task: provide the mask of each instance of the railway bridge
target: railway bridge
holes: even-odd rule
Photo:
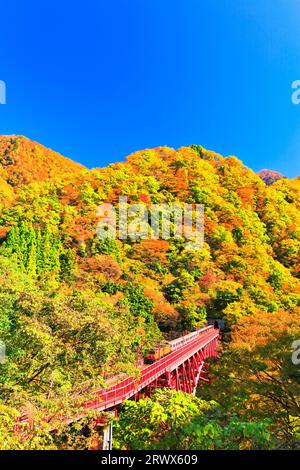
[[[117,406],[129,398],[133,398],[138,399],[142,391],[149,395],[153,389],[165,387],[189,393],[195,393],[199,381],[208,381],[204,376],[205,372],[205,360],[210,357],[217,357],[217,346],[220,335],[220,331],[212,326],[210,326],[191,334],[183,336],[174,348],[171,353],[142,369],[139,380],[135,380],[131,377],[126,378],[119,383],[108,388],[96,390],[93,393],[95,398],[85,403],[85,409],[94,409],[100,411],[108,410]]]
[[[139,379],[135,379],[132,377],[127,377],[117,383],[106,388],[94,390],[92,399],[84,403],[82,412],[78,415],[67,418],[62,416],[61,419],[66,425],[81,419],[91,410],[98,411],[105,411],[114,410],[126,400],[131,399],[138,400],[141,395],[151,396],[154,389],[159,388],[169,388],[189,393],[195,394],[199,381],[208,381],[205,375],[207,371],[205,367],[205,362],[209,357],[218,357],[217,347],[220,337],[220,329],[215,329],[212,325],[181,337],[176,340],[170,342],[172,352],[154,362],[155,363],[141,367]],[[109,447],[109,437],[110,429],[107,425],[103,435],[108,434],[103,441]],[[24,415],[19,418],[19,425],[26,420],[27,424],[30,420],[28,415]],[[105,422],[101,423],[101,417],[98,425],[105,427]]]

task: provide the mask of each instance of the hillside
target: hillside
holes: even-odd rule
[[[57,279],[64,277],[62,260],[67,252],[72,258],[72,281],[81,287],[90,282],[93,288],[101,291],[108,281],[114,283],[113,290],[118,291],[129,277],[145,287],[148,296],[157,307],[156,320],[168,323],[168,317],[181,317],[182,327],[192,327],[207,314],[212,315],[238,316],[243,314],[246,305],[247,310],[261,308],[271,311],[287,306],[299,293],[300,195],[299,180],[292,181],[284,179],[268,187],[250,170],[234,157],[225,158],[197,146],[175,150],[165,147],[137,152],[127,158],[126,163],[117,163],[100,170],[86,170],[53,152],[22,138],[15,141],[6,137],[1,140],[11,150],[1,153],[7,157],[2,171],[7,172],[4,188],[7,192],[13,178],[16,197],[11,206],[2,212],[1,230],[4,235],[3,246],[18,259],[22,269],[28,272],[29,266],[35,278],[43,277],[45,268],[37,252],[44,249],[42,242],[43,234],[53,238],[53,269],[47,266],[47,275]],[[117,203],[119,195],[126,195],[130,204],[141,202],[147,205],[151,203],[178,202],[200,203],[205,205],[205,246],[199,253],[186,251],[183,243],[170,240],[145,240],[136,243],[112,240],[107,248],[95,234],[98,220],[96,213],[98,205],[104,202]],[[26,242],[19,256],[16,237],[25,237]],[[190,319],[186,322],[183,318],[188,310]],[[280,295],[283,284],[285,296]],[[32,259],[33,246],[36,259]]]
[[[22,136],[0,136],[0,169],[1,167],[0,177],[8,184],[14,187],[30,183],[34,181],[42,181],[49,178],[62,177],[67,173],[71,173],[83,168],[82,165],[76,163],[45,147]]]
[[[46,407],[56,410],[70,407],[70,398],[82,383],[87,383],[86,392],[102,384],[103,373],[135,372],[135,361],[160,339],[202,326],[208,317],[224,318],[232,329],[237,328],[245,318],[262,318],[271,325],[275,318],[299,318],[300,292],[300,180],[281,179],[270,186],[235,157],[224,157],[195,145],[176,150],[166,147],[148,149],[129,155],[125,163],[117,163],[101,169],[89,170],[23,137],[0,137],[1,180],[0,194],[4,194],[0,222],[0,295],[2,299],[0,329],[0,337],[7,345],[9,357],[0,380],[2,401],[13,410],[29,401],[38,409]],[[128,196],[128,204],[144,203],[151,212],[150,204],[173,203],[196,203],[205,205],[205,229],[204,246],[199,250],[188,249],[184,240],[100,240],[96,234],[98,206],[103,202],[116,204],[120,195]],[[250,326],[248,335],[254,334]]]

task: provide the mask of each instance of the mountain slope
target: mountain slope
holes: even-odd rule
[[[45,269],[57,279],[69,279],[72,264],[72,278],[75,285],[82,287],[88,284],[96,291],[115,294],[122,291],[128,280],[138,283],[154,306],[153,314],[162,328],[168,329],[176,323],[176,328],[193,328],[207,316],[225,316],[233,322],[247,312],[255,311],[259,308],[270,312],[299,302],[300,228],[300,189],[298,180],[280,180],[269,187],[250,169],[246,167],[235,157],[225,158],[197,145],[176,150],[166,147],[144,150],[130,155],[125,163],[116,163],[100,170],[80,171],[79,165],[74,164],[75,171],[66,178],[58,178],[52,185],[47,181],[21,187],[12,206],[3,212],[2,219],[3,246],[20,261],[22,268],[43,279]],[[205,208],[205,243],[203,249],[193,252],[187,250],[184,243],[174,240],[110,241],[105,243],[97,238],[96,229],[98,221],[97,208],[103,202],[117,204],[119,195],[126,195],[130,204],[142,202],[150,209],[150,203],[159,204],[170,202],[203,204]],[[51,260],[45,260],[43,236],[52,241],[53,251]],[[64,173],[66,160],[51,154],[51,158],[58,158],[56,164]],[[24,238],[28,241],[19,254],[19,245]],[[22,222],[22,227],[14,228],[18,220]],[[69,266],[65,267],[67,252]]]
[[[13,187],[20,185],[27,184],[34,181],[41,181],[51,178],[61,177],[65,174],[74,172],[83,168],[83,166],[74,162],[47,148],[22,136],[0,136],[0,177],[7,183]]]

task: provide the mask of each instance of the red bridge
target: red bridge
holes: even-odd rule
[[[119,405],[129,398],[139,399],[141,392],[149,396],[155,388],[161,388],[165,387],[189,393],[195,393],[199,380],[208,381],[204,376],[206,372],[205,367],[205,360],[210,357],[218,357],[217,346],[220,336],[220,331],[212,326],[209,326],[198,331],[189,334],[170,342],[172,352],[150,365],[146,366],[141,370],[139,379],[135,380],[131,377],[127,377],[119,383],[106,388],[93,391],[94,399],[85,403],[83,412],[79,415],[68,418],[61,416],[61,420],[66,424],[79,420],[90,410],[104,411],[112,409]],[[25,422],[33,426],[33,418],[28,412],[19,417],[16,429],[19,429],[20,424]]]
[[[195,393],[199,380],[208,381],[203,376],[205,372],[205,360],[210,357],[217,357],[217,344],[220,336],[219,331],[212,326],[203,329],[178,339],[173,342],[171,353],[152,364],[147,366],[141,371],[141,375],[139,380],[135,380],[131,377],[126,378],[121,382],[108,388],[94,391],[95,399],[84,404],[86,409],[92,409],[101,411],[110,409],[133,397],[138,399],[142,390],[149,395],[153,389],[165,387],[189,393]]]

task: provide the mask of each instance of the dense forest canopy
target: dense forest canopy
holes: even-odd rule
[[[90,170],[21,136],[1,136],[0,143],[0,339],[6,346],[7,361],[0,366],[0,448],[59,448],[64,445],[76,449],[80,445],[73,435],[55,441],[44,431],[27,432],[29,437],[25,440],[14,434],[13,425],[21,410],[33,410],[36,422],[47,412],[55,423],[58,412],[64,409],[66,413],[78,402],[78,408],[94,387],[103,385],[105,375],[126,373],[137,374],[136,361],[162,338],[190,331],[205,324],[207,318],[224,318],[231,330],[231,338],[218,365],[213,387],[215,404],[207,389],[193,403],[186,402],[187,412],[178,425],[170,426],[165,415],[165,432],[158,437],[153,423],[143,447],[159,445],[172,448],[171,442],[185,442],[186,448],[230,448],[228,441],[239,448],[264,447],[296,447],[299,436],[299,369],[290,361],[292,341],[300,337],[300,179],[281,178],[269,185],[234,156],[224,157],[197,145],[175,149],[161,147],[135,152],[124,161],[104,168]],[[101,240],[96,236],[97,207],[104,202],[117,203],[120,195],[127,196],[128,204],[197,203],[205,206],[205,225],[204,246],[198,250],[189,250],[181,240]],[[143,407],[149,406],[142,401],[140,409],[125,407],[123,419],[125,424],[130,413],[143,421]],[[152,400],[152,406],[158,406],[162,399],[177,400],[165,392]],[[237,440],[237,430],[245,429],[245,439]],[[210,436],[194,430],[205,429],[210,422]],[[124,435],[119,432],[119,446],[126,446]],[[133,436],[127,436],[132,446],[136,445]]]

